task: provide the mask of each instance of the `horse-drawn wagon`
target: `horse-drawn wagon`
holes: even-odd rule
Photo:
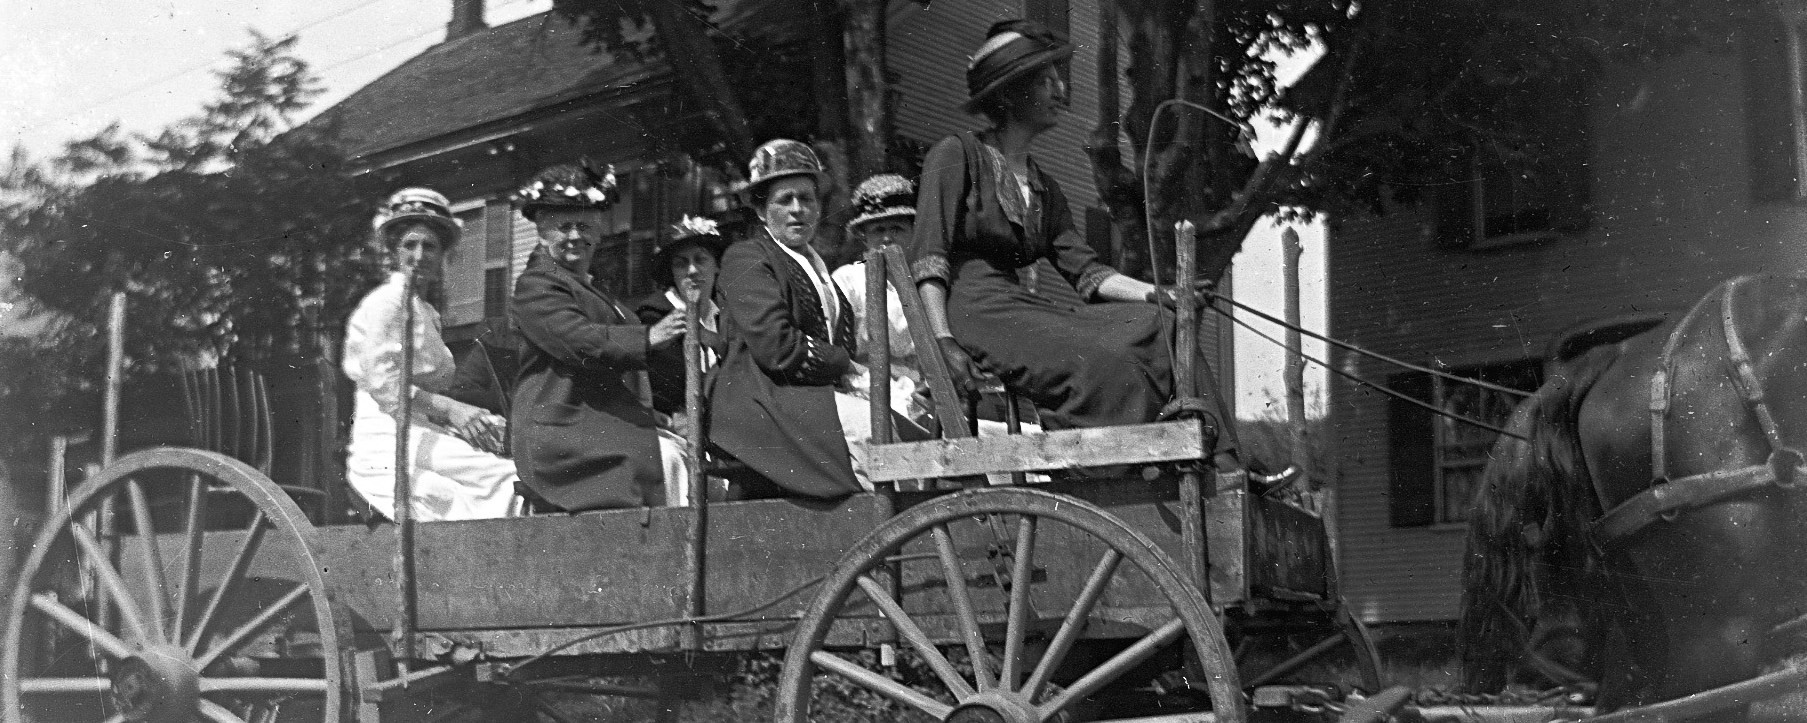
[[[775,704],[779,720],[809,719],[812,680],[828,675],[938,720],[1244,719],[1247,687],[1279,681],[1328,650],[1350,642],[1365,687],[1379,687],[1376,654],[1360,624],[1340,604],[1325,526],[1316,511],[1239,479],[1225,484],[1200,470],[1214,433],[1203,420],[1184,419],[1127,427],[877,445],[868,450],[876,490],[833,502],[766,500],[656,508],[425,524],[316,525],[285,491],[245,463],[213,452],[162,447],[124,455],[85,482],[45,524],[11,591],[0,658],[0,699],[6,720],[210,721],[427,719],[464,713],[560,719],[547,698],[572,694],[670,696],[748,650],[787,650]],[[996,486],[951,483],[977,474],[1101,466],[1124,470],[1110,477]],[[870,258],[873,285],[904,271],[893,248]],[[945,370],[929,366],[942,401],[955,398]],[[1152,682],[1181,694],[1157,698],[1132,692]],[[961,429],[958,410],[942,405],[946,428]]]

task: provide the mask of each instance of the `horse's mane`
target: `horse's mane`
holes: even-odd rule
[[[1586,604],[1602,597],[1592,592],[1599,563],[1589,554],[1588,525],[1600,512],[1582,456],[1576,418],[1587,392],[1619,357],[1621,345],[1609,343],[1556,366],[1542,387],[1515,410],[1508,428],[1528,441],[1502,436],[1492,449],[1490,462],[1471,502],[1458,637],[1465,685],[1471,690],[1498,691],[1522,672],[1533,670],[1561,680],[1572,673],[1551,659],[1525,655],[1533,641],[1554,624],[1592,631],[1603,627],[1587,623],[1595,614]]]

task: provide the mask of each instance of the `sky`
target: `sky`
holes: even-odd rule
[[[23,146],[35,159],[55,155],[65,141],[86,137],[117,121],[125,131],[151,133],[195,113],[217,93],[216,72],[227,67],[226,50],[247,46],[252,28],[270,37],[298,34],[297,53],[322,77],[325,93],[313,107],[325,108],[444,38],[451,0],[88,0],[70,3],[41,0],[0,0],[0,147]],[[1238,416],[1260,416],[1283,406],[1282,350],[1240,327],[1236,330]],[[1265,224],[1252,233],[1233,270],[1236,298],[1278,316],[1282,314],[1279,227]],[[1308,328],[1324,329],[1324,269],[1322,225],[1299,226],[1306,249],[1302,264],[1304,322]],[[485,19],[494,26],[549,9],[552,0],[489,0]],[[1324,370],[1308,366],[1307,386],[1320,411]],[[1308,58],[1283,63],[1282,78],[1304,71]],[[1257,148],[1274,148],[1281,133],[1265,128]],[[1251,322],[1279,339],[1278,328],[1244,315]],[[1306,354],[1323,358],[1323,345],[1307,343]],[[6,309],[0,308],[0,324],[8,323]]]

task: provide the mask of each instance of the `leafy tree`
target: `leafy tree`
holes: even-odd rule
[[[0,175],[0,252],[15,261],[18,271],[8,292],[20,303],[54,320],[40,335],[0,347],[0,367],[25,371],[0,388],[5,424],[45,419],[52,410],[72,417],[63,424],[93,428],[97,409],[91,394],[101,373],[107,301],[115,290],[128,296],[127,347],[128,374],[139,375],[212,361],[254,361],[311,351],[317,334],[346,316],[354,302],[374,281],[375,254],[369,243],[369,207],[381,189],[346,173],[330,127],[291,127],[296,116],[318,92],[318,81],[293,51],[295,38],[272,39],[253,33],[247,47],[230,53],[234,65],[220,74],[220,95],[197,115],[152,135],[125,136],[116,126],[66,145],[61,155],[39,164],[17,149]],[[41,429],[6,435],[8,457],[41,448]]]

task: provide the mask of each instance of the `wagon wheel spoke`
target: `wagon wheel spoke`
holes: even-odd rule
[[[245,623],[227,634],[206,653],[197,659],[195,667],[200,670],[204,670],[223,655],[239,647],[253,635],[260,631],[276,620],[290,607],[299,602],[309,594],[308,586],[301,584],[297,584],[282,596],[262,610]]]
[[[28,694],[82,694],[107,693],[112,685],[110,679],[103,677],[47,677],[45,678],[27,678],[20,681],[21,692]]]
[[[1022,650],[1030,618],[1030,596],[1033,567],[1033,553],[1036,529],[1036,517],[1022,514],[1018,521],[1010,583],[1009,602],[1002,666],[998,684],[1007,689],[1014,689],[1021,675]]]
[[[203,699],[199,701],[200,711],[205,719],[214,723],[247,723],[244,719],[225,707],[210,700]]]
[[[951,534],[946,525],[937,525],[932,530],[932,535],[945,577],[946,586],[974,672],[974,682],[979,690],[985,690],[995,687],[995,681],[989,669],[986,648],[978,623],[978,616],[970,598],[965,575],[953,544]]]
[[[147,612],[150,633],[156,641],[165,641],[171,639],[165,630],[165,623],[168,612],[167,598],[168,592],[161,551],[157,542],[148,496],[141,482],[135,478],[126,479],[126,487],[132,510],[132,515],[144,572],[146,589],[144,596],[149,604]]]
[[[206,484],[199,474],[190,476],[188,503],[186,509],[181,575],[176,593],[174,620],[168,637],[173,641],[183,641],[193,597],[198,593],[200,556],[202,546],[208,497]]]
[[[925,660],[947,688],[959,699],[974,695],[974,689],[940,652],[932,641],[880,583],[868,576],[862,575],[857,580],[858,585],[889,620],[897,630]]]
[[[184,646],[192,654],[197,653],[207,631],[223,602],[233,589],[246,575],[249,565],[260,546],[266,530],[264,513],[260,510],[254,514],[248,531],[227,572],[215,590],[184,642]]]
[[[817,666],[855,681],[870,690],[912,707],[937,719],[946,718],[952,711],[952,707],[931,698],[898,682],[839,656],[823,651],[813,651],[809,659]]]
[[[327,691],[327,682],[320,678],[231,677],[233,678],[202,678],[199,682],[199,689],[203,694],[210,693],[258,694],[266,695],[323,694]]]
[[[31,605],[45,615],[83,638],[114,659],[121,659],[129,657],[134,653],[133,647],[113,635],[96,623],[64,605],[47,593],[38,593],[31,596],[30,601]]]
[[[1113,549],[1105,552],[1094,566],[1084,585],[1041,659],[1022,689],[1031,700],[1037,697],[1053,675],[1083,631],[1087,619],[1113,577],[1122,559],[1122,554]]]
[[[95,537],[83,523],[72,520],[69,525],[70,534],[77,544],[86,562],[110,597],[120,613],[120,620],[130,636],[139,640],[150,640],[142,611],[106,552]],[[107,603],[100,600],[96,610],[104,610]]]
[[[1185,633],[1184,621],[1176,617],[1137,641],[1076,681],[1048,702],[1037,708],[1044,718],[1050,718],[1073,703],[1091,695],[1139,664]]]

